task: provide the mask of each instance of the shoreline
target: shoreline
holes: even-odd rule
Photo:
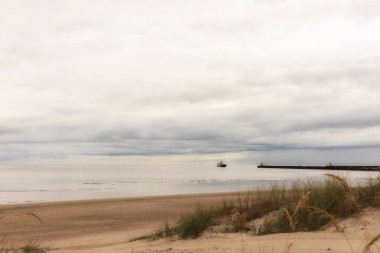
[[[237,195],[246,193],[255,189],[251,189],[244,191],[230,191],[212,192],[192,193],[174,194],[152,195],[141,196],[125,197],[103,198],[86,199],[74,200],[69,200],[47,201],[39,201],[41,202],[36,201],[15,203],[0,203],[0,210],[5,207],[21,207],[34,206],[32,205],[39,206],[58,205],[62,204],[62,205],[66,204],[68,205],[78,203],[106,202],[128,201],[139,200],[150,200],[164,198],[162,199],[171,198],[185,198],[190,197],[188,198],[201,197],[208,197],[222,195]]]

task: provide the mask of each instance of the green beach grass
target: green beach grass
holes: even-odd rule
[[[244,231],[259,235],[303,231],[314,231],[329,223],[333,223],[338,231],[344,230],[339,226],[339,220],[357,214],[366,207],[380,207],[380,175],[375,178],[370,178],[353,187],[345,178],[330,174],[326,174],[324,180],[313,180],[309,179],[297,181],[290,186],[280,185],[274,185],[269,188],[256,189],[231,199],[226,199],[220,204],[211,206],[199,205],[194,212],[184,215],[177,220],[170,223],[166,223],[154,233],[131,239],[131,241],[144,239],[153,240],[166,237],[176,236],[180,239],[197,238],[206,230],[216,226],[224,225],[230,228],[225,231],[234,232]],[[260,224],[255,222],[259,218],[263,219]]]

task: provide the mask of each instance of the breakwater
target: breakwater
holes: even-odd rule
[[[380,171],[380,166],[351,166],[335,165],[315,166],[302,166],[298,165],[296,166],[290,165],[292,166],[286,165],[266,165],[262,164],[257,166],[258,168],[262,168],[289,169],[300,169],[321,170],[339,170],[360,171]]]

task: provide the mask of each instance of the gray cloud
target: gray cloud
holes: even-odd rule
[[[38,159],[53,157],[66,158],[77,155],[86,156],[168,155],[238,152],[265,152],[295,150],[373,149],[375,154],[380,142],[379,80],[380,38],[377,32],[380,22],[377,10],[380,6],[376,1],[353,1],[343,4],[338,1],[323,2],[315,1],[243,1],[238,4],[234,1],[182,1],[157,1],[83,1],[79,2],[23,1],[4,2],[0,4],[0,130],[1,160]]]

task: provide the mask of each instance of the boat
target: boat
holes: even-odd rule
[[[227,164],[222,161],[221,160],[218,164],[217,162],[217,167],[227,167]]]

